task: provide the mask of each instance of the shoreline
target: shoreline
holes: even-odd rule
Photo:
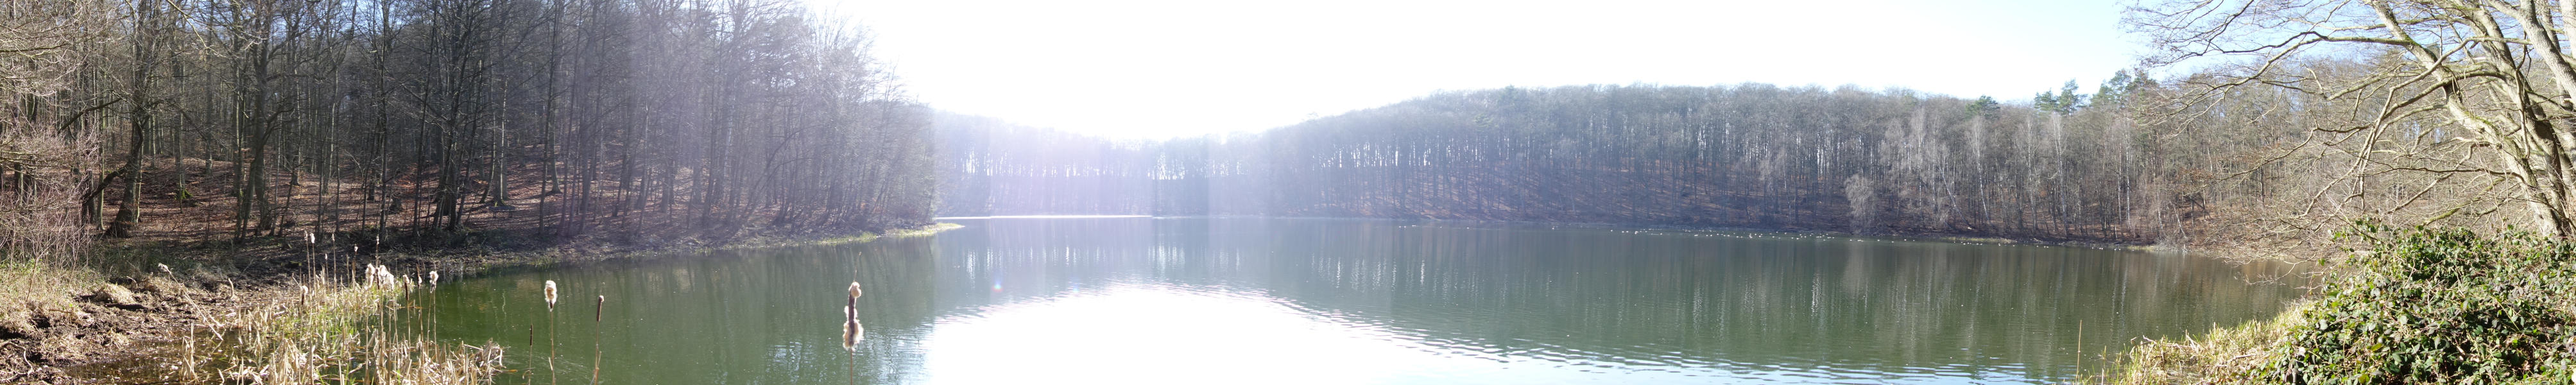
[[[678,243],[656,246],[619,248],[614,245],[568,244],[532,250],[481,253],[479,258],[458,260],[452,250],[435,250],[425,253],[406,250],[388,252],[381,256],[390,262],[403,263],[429,262],[440,266],[441,280],[454,280],[474,277],[500,270],[548,268],[574,264],[653,259],[700,254],[717,251],[839,245],[871,242],[881,239],[905,238],[927,236],[963,227],[954,223],[935,223],[923,226],[889,230],[882,233],[864,232],[854,235],[832,234],[801,234],[752,236],[711,244]]]
[[[1166,218],[1246,218],[1291,219],[1379,220],[1528,225],[1597,229],[1666,231],[1713,231],[1770,233],[1831,236],[1857,238],[1877,238],[1910,241],[1995,245],[2074,247],[2110,250],[2192,253],[2189,247],[2165,245],[2086,241],[2062,241],[1986,236],[1916,233],[1869,234],[1817,229],[1791,229],[1601,222],[1564,222],[1466,219],[1307,216],[1211,215],[1012,215],[1008,216],[942,216],[933,219],[1038,219],[1064,217],[1161,219]]]
[[[373,255],[306,266],[303,259],[275,255],[280,251],[252,246],[213,246],[161,240],[131,240],[93,245],[89,258],[71,267],[34,262],[0,266],[0,276],[33,288],[0,285],[0,299],[28,303],[0,303],[0,383],[108,384],[221,381],[225,373],[204,377],[215,361],[230,364],[259,363],[264,348],[221,338],[225,335],[263,335],[262,340],[331,341],[370,335],[373,345],[340,345],[342,355],[365,356],[394,345],[446,346],[457,364],[470,364],[467,352],[484,352],[479,348],[439,341],[386,338],[379,325],[359,320],[383,316],[381,307],[366,305],[398,296],[410,284],[334,280],[360,277],[340,268],[381,263],[401,280],[424,279],[434,267],[443,282],[505,270],[684,256],[714,251],[865,243],[883,239],[927,236],[964,226],[952,223],[934,223],[924,226],[854,234],[802,234],[753,236],[703,244],[687,241],[648,246],[611,244],[598,239],[577,239],[555,245],[523,250],[492,250],[482,247],[390,250]],[[268,313],[292,313],[294,320],[270,327]],[[484,374],[460,373],[435,373],[467,382]],[[320,374],[331,360],[316,360],[304,369]]]

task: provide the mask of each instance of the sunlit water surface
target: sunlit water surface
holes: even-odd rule
[[[2098,359],[2141,336],[2173,336],[2274,314],[2301,291],[2280,265],[2240,265],[2180,255],[2058,247],[1984,245],[1740,232],[1614,230],[1519,224],[1317,219],[1092,217],[949,219],[967,226],[931,237],[882,240],[866,244],[730,252],[508,272],[447,283],[424,295],[441,340],[502,343],[516,368],[502,383],[590,383],[595,364],[600,384],[984,383],[1100,382],[1189,384],[1436,383],[1519,384],[1588,383],[2032,383],[2064,381],[2098,369]],[[866,285],[857,310],[866,331],[856,352],[842,350],[840,318],[848,281]],[[558,280],[564,302],[550,314],[540,299],[543,280]],[[599,294],[610,298],[603,312],[593,314]]]

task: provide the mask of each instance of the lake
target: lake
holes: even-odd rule
[[[499,383],[590,383],[595,360],[600,384],[992,383],[1079,382],[1158,383],[2036,383],[2064,381],[2099,369],[2098,356],[2125,349],[2137,337],[2171,337],[2274,315],[2303,292],[2294,269],[2282,264],[2238,264],[2171,253],[1752,232],[1644,230],[1509,223],[1334,219],[1124,217],[947,219],[966,227],[929,236],[857,244],[738,251],[500,272],[444,284],[421,294],[440,340],[508,345],[511,366],[530,370],[503,375]],[[857,309],[865,337],[853,353],[840,346],[842,309],[852,280],[865,284]],[[540,298],[544,280],[559,281],[562,303],[550,314]],[[596,295],[608,296],[605,312],[594,313]]]

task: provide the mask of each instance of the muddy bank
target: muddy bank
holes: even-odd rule
[[[123,380],[129,370],[104,371],[99,369],[129,366],[112,363],[148,361],[159,349],[150,349],[187,332],[191,326],[205,324],[210,314],[217,314],[244,302],[246,292],[221,281],[162,275],[105,278],[80,287],[55,287],[62,300],[39,302],[0,317],[0,383],[135,383]],[[10,278],[61,281],[85,280],[68,271],[31,271],[19,266]]]

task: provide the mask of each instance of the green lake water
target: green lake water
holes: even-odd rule
[[[2064,381],[2099,369],[2099,359],[2142,337],[2171,337],[2273,315],[2302,292],[2293,268],[2276,264],[2238,264],[2173,254],[2063,247],[1989,245],[1749,232],[1628,230],[1522,224],[1384,220],[1130,217],[948,219],[967,227],[930,236],[845,245],[738,251],[503,272],[446,283],[420,295],[442,341],[504,344],[514,369],[501,383],[588,384],[596,361],[600,384],[1060,383],[1279,384],[1430,383],[1519,384],[1594,383],[2031,383]],[[856,309],[865,331],[855,353],[840,346],[842,309],[852,280],[866,287]],[[544,280],[558,281],[563,304],[550,314],[540,299]],[[593,313],[597,295],[609,297],[605,312]]]

